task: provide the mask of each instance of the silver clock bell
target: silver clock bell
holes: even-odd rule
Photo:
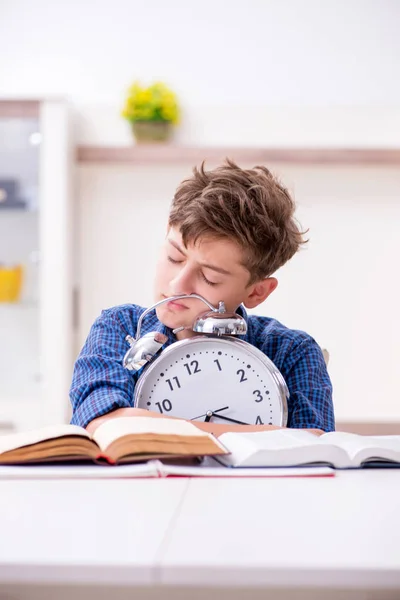
[[[223,301],[216,307],[198,294],[183,294],[163,299],[144,311],[139,319],[135,338],[127,335],[126,339],[130,346],[123,359],[123,366],[130,371],[137,371],[145,367],[135,386],[134,406],[189,420],[199,420],[238,424],[268,424],[285,426],[287,422],[287,400],[289,393],[282,375],[269,358],[260,350],[235,336],[247,334],[247,322],[237,313],[227,312]],[[191,329],[199,335],[173,343],[159,354],[168,337],[159,332],[151,332],[140,337],[142,321],[148,313],[162,303],[186,298],[201,299],[210,309],[197,317]],[[181,327],[174,330],[174,334],[185,328]]]

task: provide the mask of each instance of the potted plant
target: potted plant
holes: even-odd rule
[[[171,135],[172,127],[179,121],[179,108],[176,96],[163,82],[156,82],[147,87],[142,86],[139,82],[136,82],[129,88],[122,114],[122,116],[130,122],[135,137],[138,142],[152,142],[167,141]]]

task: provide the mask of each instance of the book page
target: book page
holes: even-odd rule
[[[274,450],[292,448],[303,446],[307,446],[319,443],[319,436],[316,435],[304,429],[288,428],[282,428],[282,429],[266,431],[256,432],[249,434],[243,434],[248,436],[251,435],[251,442],[255,448],[264,447],[264,439],[268,444],[268,449]]]
[[[319,437],[305,430],[284,428],[276,430],[242,433],[231,432],[223,434],[218,438],[224,444],[231,454],[218,459],[225,464],[235,466],[275,466],[291,464],[299,464],[303,461],[310,462],[327,461],[327,456],[324,451],[319,458]]]
[[[298,468],[236,469],[223,467],[217,462],[208,466],[201,465],[192,467],[176,465],[166,465],[157,460],[152,460],[143,464],[123,465],[115,466],[85,465],[31,465],[27,466],[21,465],[14,465],[0,466],[0,480],[18,480],[31,479],[35,480],[50,479],[113,479],[152,478],[173,476],[190,477],[319,477],[334,476],[335,472],[329,467]]]
[[[277,477],[318,477],[335,476],[335,471],[329,467],[288,467],[278,468],[270,467],[264,468],[260,467],[232,468],[222,466],[215,460],[212,464],[211,459],[206,463],[191,467],[176,465],[166,465],[159,461],[151,461],[159,463],[159,471],[162,476],[205,477],[229,478],[236,477],[264,478],[268,477],[272,478]]]
[[[92,436],[92,438],[103,451],[120,437],[132,434],[146,434],[150,433],[164,435],[172,435],[202,437],[211,437],[217,445],[223,447],[214,436],[201,430],[194,425],[185,420],[168,418],[144,417],[121,417],[108,420],[98,427]]]
[[[346,450],[353,464],[357,465],[369,458],[377,458],[381,457],[383,459],[400,461],[400,435],[374,436],[366,436],[345,432],[331,432],[320,436],[320,443],[334,444]]]
[[[37,429],[3,435],[0,435],[0,454],[22,447],[38,443],[47,440],[68,436],[77,436],[84,437],[91,439],[90,435],[85,429],[75,425],[63,424],[59,424],[57,425],[52,425]]]
[[[346,466],[350,462],[344,449],[330,444],[320,444],[320,437],[306,430],[285,428],[277,430],[243,433],[228,433],[221,435],[219,439],[232,454],[218,458],[219,462],[233,466],[259,467],[286,466],[322,463],[337,466]]]
[[[47,479],[106,479],[139,478],[160,477],[157,467],[153,462],[131,465],[112,466],[76,464],[76,465],[63,464],[29,465],[14,465],[0,466],[0,480],[9,479],[15,480],[30,479],[38,480]]]
[[[244,441],[254,452],[260,449],[266,448],[271,451],[306,446],[319,443],[319,437],[306,430],[284,428],[282,429],[256,432],[230,432],[223,434],[219,437],[220,441],[232,451],[235,447],[236,443]]]

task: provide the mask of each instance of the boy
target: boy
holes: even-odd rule
[[[262,350],[275,364],[285,378],[290,394],[288,405],[288,427],[306,428],[318,433],[334,430],[332,388],[321,350],[315,341],[304,332],[289,329],[273,319],[247,315],[244,307],[254,308],[263,302],[277,287],[277,280],[271,275],[290,259],[305,241],[293,217],[295,206],[288,192],[264,166],[245,170],[228,160],[223,166],[211,171],[194,169],[192,177],[182,182],[175,193],[169,217],[168,231],[158,264],[155,279],[154,302],[173,295],[197,293],[216,306],[223,299],[227,310],[240,312],[246,319],[249,325],[245,340]],[[135,336],[138,318],[145,309],[135,305],[124,305],[103,311],[92,327],[87,340],[76,362],[70,394],[73,411],[72,423],[86,427],[91,433],[104,420],[120,416],[160,416],[160,414],[132,407],[135,384],[139,374],[122,368],[122,359],[128,348],[125,338],[127,334]],[[205,310],[204,304],[198,299],[184,299],[178,302],[164,303],[144,319],[141,334],[157,329],[169,337],[165,347],[177,340],[196,334],[189,328],[197,315]],[[241,430],[254,431],[276,427],[264,425],[232,425],[194,422],[196,426],[218,435],[224,432]],[[174,335],[173,330],[183,325],[187,327]]]

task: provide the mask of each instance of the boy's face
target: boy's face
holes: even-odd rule
[[[234,242],[228,239],[202,238],[195,244],[189,244],[185,249],[179,229],[170,228],[163,246],[156,270],[155,287],[155,301],[174,295],[195,293],[204,297],[217,308],[219,301],[225,301],[226,311],[235,311],[241,303],[250,308],[255,307],[267,297],[276,286],[276,280],[271,278],[249,285],[250,273],[242,263],[243,256],[241,248]],[[171,302],[160,305],[156,310],[158,319],[169,328],[173,329],[183,326],[191,326],[198,315],[209,308],[199,299],[183,299],[177,302]],[[178,333],[177,338],[182,339],[196,334],[189,329]]]

